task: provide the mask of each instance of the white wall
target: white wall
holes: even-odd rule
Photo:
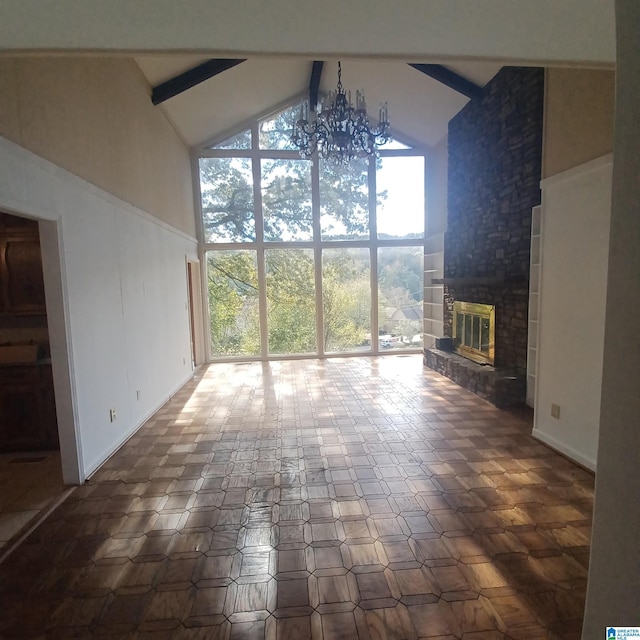
[[[595,470],[597,459],[602,371],[611,193],[612,157],[608,155],[542,181],[542,202],[543,232],[541,250],[541,271],[536,399],[533,435],[587,467]],[[561,406],[559,420],[551,416],[551,403]]]
[[[44,272],[63,464],[66,482],[82,482],[192,375],[187,302],[186,258],[197,259],[196,240],[9,141],[0,137],[0,207],[8,211],[54,222],[41,223]],[[117,419],[111,424],[109,410],[116,409]]]

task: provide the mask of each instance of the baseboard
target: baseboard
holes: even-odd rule
[[[115,445],[108,450],[110,451],[85,467],[85,482],[93,474],[108,460],[119,450],[123,447],[126,443],[159,409],[172,399],[175,394],[194,377],[194,371],[190,371],[186,377],[169,391],[157,404],[132,426],[130,430]]]
[[[572,460],[591,471],[595,472],[597,465],[596,461],[583,455],[571,447],[547,434],[535,428],[532,431],[532,436],[556,451]]]

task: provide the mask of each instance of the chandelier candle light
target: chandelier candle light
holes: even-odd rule
[[[377,156],[377,148],[390,140],[389,123],[386,103],[380,106],[377,128],[370,127],[364,95],[360,90],[356,91],[356,102],[354,107],[351,100],[351,91],[345,92],[341,79],[341,63],[338,61],[338,82],[336,90],[320,101],[315,113],[309,118],[307,103],[302,104],[299,118],[294,127],[291,139],[294,145],[299,148],[301,157],[308,159],[312,157],[316,150],[321,157],[337,164],[345,164],[355,158]]]

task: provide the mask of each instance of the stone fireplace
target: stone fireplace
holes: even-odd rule
[[[444,301],[443,318],[444,332],[459,351],[425,348],[425,364],[499,406],[521,403],[525,401],[528,333],[528,294],[532,208],[540,203],[544,70],[537,68],[504,67],[484,89],[482,97],[471,102],[449,122],[448,143],[448,214],[444,245]],[[493,340],[487,337],[488,327],[483,315],[468,311],[480,309],[485,305],[493,308]],[[461,303],[472,305],[460,314]]]

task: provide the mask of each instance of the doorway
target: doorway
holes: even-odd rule
[[[0,504],[0,554],[40,516],[61,499],[65,492],[62,469],[56,411],[47,310],[38,221],[0,211],[0,486],[2,497]]]

